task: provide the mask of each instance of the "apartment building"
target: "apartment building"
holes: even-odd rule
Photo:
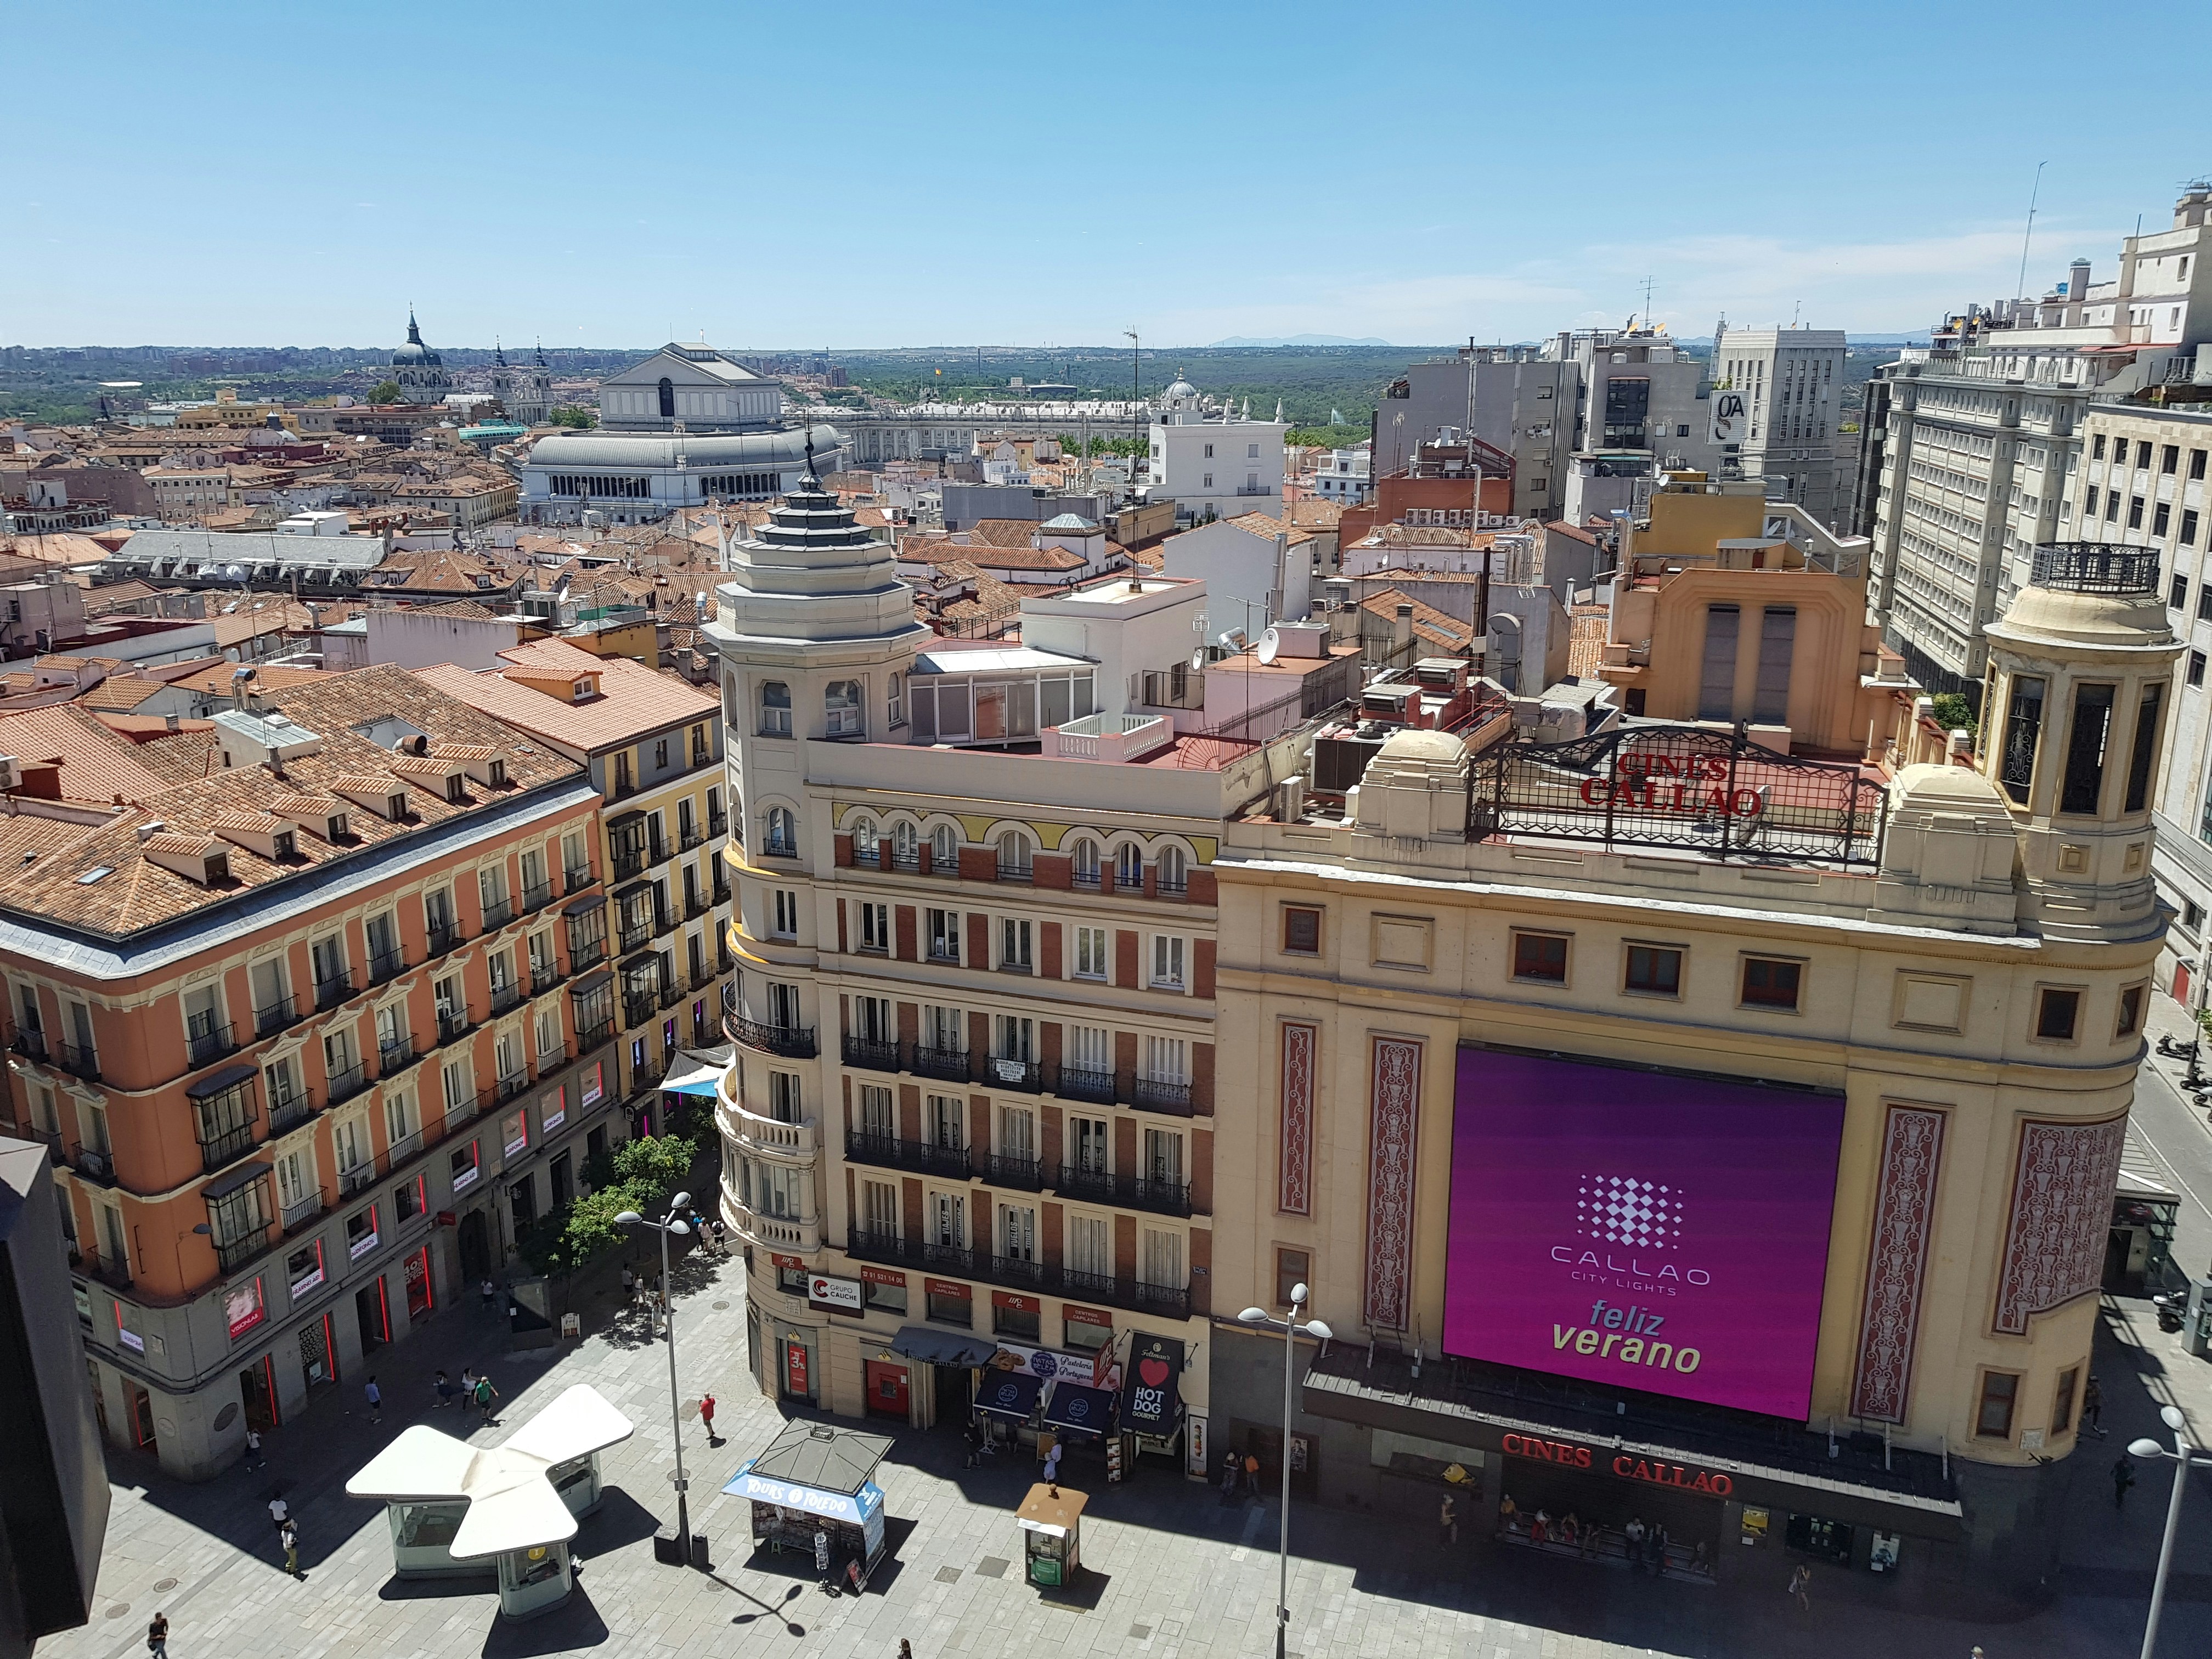
[[[2035,300],[1971,307],[1868,382],[1854,526],[1875,542],[1870,601],[1890,642],[1929,690],[1976,692],[1984,674],[1983,629],[2027,582],[2034,549],[2056,538],[2081,510],[2076,479],[2088,406],[2159,386],[2212,376],[2212,278],[2205,270],[2212,192],[2192,190],[2179,198],[2170,229],[2124,239],[2117,277],[2094,283],[2088,260],[2074,260],[2066,279]]]
[[[1214,851],[1224,802],[1266,786],[1261,744],[1176,734],[1173,712],[1139,708],[1135,691],[1186,663],[1203,585],[1118,576],[1036,606],[1022,642],[936,641],[917,623],[888,544],[873,540],[831,496],[811,488],[787,497],[755,540],[737,544],[712,624],[729,726],[739,975],[727,1004],[734,1055],[718,1102],[725,1151],[722,1212],[753,1250],[747,1328],[762,1387],[795,1402],[923,1425],[964,1420],[980,1367],[1013,1368],[1020,1416],[1046,1381],[1112,1389],[1137,1354],[1183,1379],[1122,1409],[1140,1449],[1203,1466],[1205,1395],[1196,1349],[1212,1303]]]
[[[2140,395],[2132,399],[2089,403],[2081,426],[2078,499],[2064,533],[2082,544],[2141,550],[2153,556],[2163,575],[2169,623],[2186,645],[2177,685],[2168,753],[2154,811],[2154,874],[2170,918],[2159,979],[2178,1000],[2198,1011],[2206,1006],[2206,974],[2212,966],[2212,710],[2208,710],[2207,665],[2212,656],[2212,402],[2156,401]]]
[[[1230,408],[1209,406],[1195,387],[1180,378],[1165,388],[1148,428],[1151,496],[1173,499],[1178,521],[1186,524],[1256,512],[1277,516],[1281,513],[1285,469],[1285,422],[1235,418]]]
[[[1917,689],[1902,684],[1863,758],[1784,757],[1723,726],[1630,722],[1562,743],[1486,724],[1469,739],[1406,729],[1361,758],[1317,739],[1305,781],[1224,826],[1218,856],[1218,1136],[1209,1388],[1214,1439],[1322,1502],[1395,1509],[1463,1470],[1466,1515],[1575,1513],[1597,1526],[1588,1547],[1618,1560],[1632,1515],[1671,1533],[1670,1570],[1778,1584],[1796,1560],[1908,1577],[1923,1592],[2046,1595],[2059,1532],[2047,1518],[2069,1484],[2102,1474],[2077,1438],[2151,976],[2165,926],[2151,887],[2152,805],[2177,654],[2149,554],[2046,548],[2010,611],[1987,629],[2000,732],[1969,768],[1911,711]],[[1297,1414],[1283,1445],[1283,1340],[1224,1316],[1249,1304],[1284,1313],[1300,1283],[1335,1340],[1299,1351]],[[1855,685],[1862,642],[1833,634],[1818,672]],[[1754,678],[1747,630],[1729,630],[1741,683]]]
[[[597,924],[614,958],[611,1011],[617,1026],[617,1062],[608,1084],[628,1103],[636,1127],[649,1132],[659,1118],[659,1086],[681,1048],[708,1048],[719,1042],[720,990],[733,963],[726,936],[732,889],[712,848],[727,828],[719,705],[713,695],[623,657],[598,657],[562,639],[548,638],[501,651],[496,666],[478,672],[447,665],[418,672],[422,681],[586,767],[600,795],[595,854],[607,888],[574,902],[571,908],[604,908]]]
[[[1723,325],[1717,331],[1709,371],[1715,393],[1734,392],[1742,398],[1740,437],[1733,452],[1723,445],[1723,466],[1731,453],[1741,476],[1762,479],[1770,498],[1796,504],[1823,526],[1834,530],[1849,510],[1850,480],[1838,477],[1839,383],[1845,369],[1846,342],[1843,331],[1796,328],[1732,329]]]
[[[215,716],[219,775],[151,792],[28,860],[0,889],[0,970],[6,982],[10,1116],[53,1149],[73,1242],[78,1311],[106,1434],[185,1479],[211,1476],[239,1455],[246,1426],[283,1421],[313,1391],[374,1370],[373,1354],[501,1264],[533,1221],[576,1192],[584,1160],[627,1133],[615,1105],[612,1016],[594,823],[600,799],[583,767],[392,667],[337,677]]]

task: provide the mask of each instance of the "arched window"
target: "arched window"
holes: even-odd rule
[[[951,825],[939,825],[932,831],[930,836],[933,872],[942,875],[957,875],[958,864],[958,836]]]
[[[673,418],[675,412],[675,397],[672,380],[666,377],[663,377],[658,381],[659,410],[661,418]]]
[[[1071,851],[1072,880],[1076,886],[1095,888],[1100,884],[1100,855],[1097,843],[1087,836],[1075,840]]]
[[[997,871],[1001,880],[1029,880],[1032,874],[1034,843],[1026,833],[1019,830],[1008,830],[1001,835],[997,842]]]
[[[915,825],[907,822],[902,822],[893,826],[892,837],[894,863],[897,868],[909,870],[918,868],[919,836]]]
[[[854,862],[856,866],[874,866],[878,861],[879,844],[876,826],[870,818],[860,817],[854,820],[851,826]]]
[[[1141,848],[1134,843],[1126,843],[1117,849],[1115,859],[1115,879],[1117,890],[1127,890],[1141,889],[1143,883],[1143,860]]]
[[[794,857],[798,854],[795,817],[789,809],[780,806],[769,808],[765,817],[765,854],[771,856]]]
[[[864,735],[865,727],[860,683],[850,680],[830,682],[824,691],[825,732],[830,737]]]
[[[1157,858],[1158,889],[1160,893],[1180,894],[1187,891],[1187,856],[1181,848],[1168,845],[1161,849]]]
[[[759,732],[762,736],[788,737],[792,735],[792,700],[788,685],[784,682],[770,681],[763,683],[761,690],[761,714]]]

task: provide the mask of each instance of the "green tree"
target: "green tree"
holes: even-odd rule
[[[1962,692],[1936,693],[1931,699],[1933,716],[1943,731],[1977,730],[1977,722],[1972,700]]]
[[[1330,449],[1347,447],[1367,440],[1370,434],[1366,428],[1346,424],[1294,427],[1285,433],[1285,445],[1310,447]]]
[[[550,417],[551,423],[557,426],[590,430],[597,425],[597,416],[591,410],[577,406],[562,406],[555,410]]]
[[[374,404],[390,404],[397,402],[400,396],[400,387],[395,380],[387,378],[373,387],[368,395],[368,401]]]

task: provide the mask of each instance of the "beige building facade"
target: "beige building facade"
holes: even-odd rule
[[[1385,743],[1348,799],[1311,793],[1296,817],[1249,816],[1225,827],[1220,862],[1219,1044],[1251,1062],[1224,1067],[1216,1118],[1222,1144],[1248,1149],[1218,1176],[1211,1401],[1214,1439],[1280,1468],[1281,1338],[1251,1334],[1223,1313],[1249,1303],[1279,1316],[1300,1281],[1336,1340],[1306,1367],[1292,1431],[1292,1485],[1328,1503],[1433,1509],[1455,1464],[1474,1526],[1504,1533],[1501,1503],[1621,1529],[1632,1516],[1667,1525],[1684,1569],[1779,1572],[1782,1544],[1858,1569],[1898,1564],[2028,1594],[2050,1564],[2055,1498],[2075,1447],[2117,1170],[2162,920],[2150,886],[2151,810],[2177,653],[2150,563],[2116,552],[2049,559],[1990,635],[1993,705],[2007,715],[1976,764],[1776,766],[1723,732],[1650,725],[1548,747],[1405,732]],[[1723,844],[1730,812],[1759,820],[1756,847]]]

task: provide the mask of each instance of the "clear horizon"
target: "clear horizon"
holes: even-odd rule
[[[2046,157],[2025,287],[2039,293],[2080,253],[2107,280],[2125,234],[2162,228],[2203,139],[2187,101],[2146,95],[2125,106],[2120,143],[2060,136],[2038,98],[2081,14],[2037,0],[1991,30],[1982,11],[1881,1],[1843,13],[1785,15],[1730,0],[1655,33],[1647,10],[1607,3],[1571,15],[1417,5],[1370,29],[1331,7],[1130,8],[1109,33],[1081,15],[999,22],[864,8],[835,34],[777,15],[670,7],[609,29],[604,10],[550,3],[516,19],[401,4],[368,14],[244,3],[210,18],[144,3],[25,14],[10,31],[21,64],[84,68],[17,77],[12,254],[0,279],[0,343],[33,345],[397,343],[411,303],[433,344],[636,349],[698,336],[733,350],[914,349],[913,341],[1017,341],[1008,350],[1111,347],[1130,326],[1162,351],[1314,332],[1416,346],[1618,324],[1644,308],[1681,336],[1791,321],[1869,336],[1921,333],[1945,310],[2014,293],[2035,164]],[[2197,61],[2212,45],[2212,8],[2154,5],[2146,26],[2168,62]],[[1945,51],[1971,52],[1972,73],[1926,74]]]

